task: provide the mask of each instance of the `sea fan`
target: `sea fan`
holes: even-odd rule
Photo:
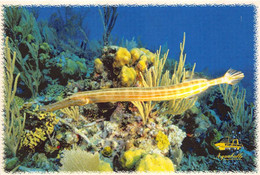
[[[97,153],[93,154],[86,151],[82,150],[79,148],[74,148],[76,149],[69,150],[65,150],[63,156],[63,157],[61,160],[62,167],[60,169],[61,171],[76,172],[97,171],[99,170],[99,163],[100,165],[99,154]]]

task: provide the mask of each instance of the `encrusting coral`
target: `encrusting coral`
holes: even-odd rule
[[[110,157],[112,154],[112,148],[109,146],[105,147],[102,151],[103,152],[101,152],[104,157]]]
[[[133,150],[129,150],[123,153],[122,157],[120,158],[120,162],[122,167],[129,170],[130,169],[132,169],[141,158],[144,154],[145,156],[145,151],[141,149],[131,149]]]
[[[34,118],[34,120],[32,123],[32,124],[36,124],[37,127],[33,126],[36,127],[32,129],[28,129],[32,127],[30,126],[26,126],[30,124],[27,124],[25,127],[25,133],[23,136],[21,143],[21,147],[28,147],[32,150],[35,150],[35,146],[36,148],[39,144],[40,143],[44,141],[48,138],[50,137],[54,130],[54,126],[58,123],[59,120],[56,118],[56,114],[52,112],[39,112],[38,110],[38,106],[33,110],[35,111],[27,111],[28,114],[26,115],[29,115],[28,120],[31,120],[31,118]],[[34,117],[37,117],[38,119],[37,121]]]
[[[129,51],[125,48],[119,47],[118,51],[116,53],[115,59],[113,65],[114,68],[119,68],[129,64],[131,60],[131,55]]]
[[[160,130],[156,136],[157,145],[160,150],[164,150],[168,148],[170,144],[169,140],[168,139],[167,135],[166,135],[162,132]]]
[[[136,171],[144,171],[153,172],[170,171],[175,171],[174,165],[172,161],[168,158],[158,154],[147,154],[141,159],[136,168]]]
[[[104,66],[102,62],[99,58],[96,58],[94,62],[95,66],[95,71],[98,73],[102,73],[104,70]]]
[[[135,72],[134,68],[130,67],[130,68],[126,66],[123,66],[121,72],[119,76],[120,76],[120,78],[122,85],[128,87],[133,85],[136,80],[136,70]]]

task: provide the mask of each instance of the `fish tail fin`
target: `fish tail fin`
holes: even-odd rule
[[[230,69],[225,73],[224,78],[227,84],[235,85],[236,84],[242,79],[244,78],[244,73],[240,72],[242,71],[238,71],[231,69]]]

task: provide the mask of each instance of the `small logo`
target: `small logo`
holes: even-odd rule
[[[236,151],[236,153],[232,152],[234,153],[226,155],[221,155],[221,153],[218,154],[217,158],[221,159],[221,160],[225,159],[226,160],[241,160],[243,156],[243,154],[242,153],[238,153],[238,149],[239,150],[244,147],[243,146],[241,142],[237,139],[231,139],[228,137],[224,137],[214,144],[220,152],[221,151]]]
[[[229,150],[238,150],[242,148],[243,147],[242,143],[240,143],[238,139],[231,139],[228,137],[224,137],[226,138],[223,138],[217,142],[216,141],[215,145],[220,151]]]
[[[222,160],[224,159],[227,160],[241,160],[243,156],[243,154],[241,153],[237,154],[233,153],[230,155],[222,155],[219,153],[217,157],[218,158]]]

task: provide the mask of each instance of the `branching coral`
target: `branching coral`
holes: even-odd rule
[[[253,127],[252,123],[253,121],[253,109],[255,108],[245,107],[245,101],[246,91],[247,90],[243,89],[240,91],[238,86],[232,86],[231,89],[229,85],[220,85],[220,90],[223,96],[225,104],[229,106],[231,109],[231,113],[230,111],[229,115],[236,125],[238,126],[240,125],[243,129],[247,130],[251,127]]]
[[[168,69],[163,75],[162,72],[168,55],[168,51],[160,60],[160,49],[156,54],[153,61],[155,65],[149,69],[142,77],[142,83],[144,87],[169,86],[167,85],[178,84],[182,82],[186,79],[186,71],[184,67],[186,59],[186,54],[184,54],[185,39],[185,35],[184,33],[183,43],[180,43],[180,49],[181,51],[179,59],[179,63],[176,62],[174,68],[174,72],[171,78],[170,77]],[[139,112],[143,119],[145,124],[150,115],[155,115],[156,113],[177,115],[182,113],[193,106],[198,98],[196,97],[189,99],[177,99],[169,101],[164,101],[160,107],[156,112],[152,113],[152,111],[159,102],[144,102],[132,101],[133,104],[138,108]],[[194,73],[195,65],[194,63],[190,78],[192,78]]]
[[[78,122],[80,114],[79,113],[79,107],[77,106],[73,106],[71,107],[66,108],[62,109],[61,108],[61,112],[68,116],[68,117],[73,119],[77,122]]]
[[[15,101],[15,96],[17,85],[18,79],[20,75],[19,73],[14,79],[13,75],[15,66],[16,55],[15,51],[13,54],[13,58],[11,58],[11,52],[9,47],[8,46],[8,37],[6,38],[5,47],[5,59],[6,63],[5,68],[6,73],[5,76],[5,117],[4,121],[5,125],[5,143],[12,153],[14,157],[15,156],[20,144],[20,142],[24,132],[24,128],[25,124],[26,116],[21,114],[16,99]]]

